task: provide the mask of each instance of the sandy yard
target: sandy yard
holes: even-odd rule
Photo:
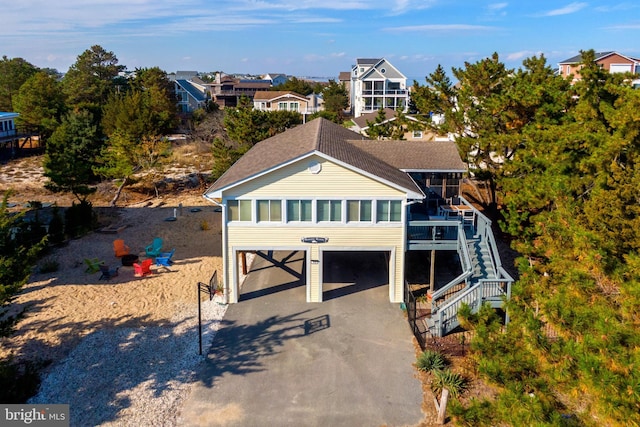
[[[32,399],[31,403],[70,403],[73,425],[174,425],[183,398],[188,393],[195,367],[205,356],[199,356],[197,283],[208,282],[214,270],[221,274],[221,214],[201,196],[201,190],[181,192],[118,208],[95,207],[117,232],[104,233],[96,231],[52,250],[39,261],[39,265],[51,260],[59,263],[58,272],[38,273],[38,267],[11,307],[13,314],[26,309],[12,336],[0,339],[0,357],[12,356],[16,359],[47,362],[39,394]],[[144,248],[155,237],[163,238],[165,250],[175,249],[174,263],[169,269],[153,265],[151,276],[134,277],[134,267],[126,266],[114,255],[113,240],[122,238],[133,253],[145,258]],[[202,300],[204,354],[221,322],[227,308],[219,294],[211,302],[203,293]],[[9,183],[15,192],[10,201],[38,200],[46,203],[62,200],[37,188],[14,182]],[[88,273],[84,258],[96,258],[113,267],[119,267],[117,278],[100,280],[101,273]],[[0,172],[0,191],[8,188],[5,176]],[[165,221],[175,215],[176,221]]]

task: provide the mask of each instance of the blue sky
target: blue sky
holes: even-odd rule
[[[52,67],[64,72],[84,50],[95,44],[115,53],[120,63],[130,69],[158,66],[166,71],[188,70],[259,74],[270,73],[337,78],[339,71],[348,71],[357,58],[386,58],[409,78],[420,82],[441,63],[447,70],[498,53],[502,61],[510,67],[518,67],[524,58],[543,53],[553,67],[560,61],[578,54],[581,49],[612,50],[631,56],[640,57],[640,6],[637,1],[568,1],[396,0],[22,0],[3,3],[0,15],[0,54],[10,58],[21,57],[39,67]]]

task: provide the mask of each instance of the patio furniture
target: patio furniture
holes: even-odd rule
[[[85,272],[91,274],[95,273],[99,271],[100,271],[100,266],[101,262],[98,258],[94,258],[90,259],[84,258],[84,262],[87,266]]]
[[[119,267],[111,268],[104,264],[100,264],[99,268],[102,274],[101,275],[99,279],[100,280],[108,280],[119,275],[118,274]]]
[[[130,253],[130,248],[125,244],[123,239],[115,239],[113,243],[114,250],[115,256],[119,258]]]
[[[175,251],[175,248],[168,252],[164,252],[159,254],[156,258],[156,265],[159,266],[168,267],[172,265],[173,264],[172,257]]]
[[[137,263],[137,262],[133,264],[134,270],[134,276],[137,277],[142,277],[148,274],[152,273],[150,269],[151,265],[152,265],[153,261],[151,258],[147,258],[140,263]]]
[[[155,257],[159,255],[161,253],[162,249],[163,242],[162,238],[156,237],[155,239],[154,237],[152,244],[149,245],[145,247],[145,252],[148,257]]]

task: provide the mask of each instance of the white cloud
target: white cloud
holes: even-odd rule
[[[538,56],[538,57],[543,53],[539,51],[522,50],[524,51],[521,51],[513,52],[506,54],[505,60],[508,61],[520,61],[533,56]]]
[[[555,9],[542,13],[538,16],[550,17],[548,16],[556,16],[572,14],[577,12],[583,9],[589,5],[584,2],[575,2],[561,8]]]
[[[497,3],[489,4],[486,8],[490,11],[499,11],[505,9],[508,5],[508,3],[507,2],[503,2],[501,3]]]
[[[425,25],[390,27],[383,29],[384,31],[393,32],[429,32],[433,33],[464,32],[493,31],[498,30],[498,27],[463,24],[425,24]]]

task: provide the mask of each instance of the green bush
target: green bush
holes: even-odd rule
[[[72,206],[67,209],[65,213],[65,226],[66,234],[71,237],[77,237],[87,233],[93,229],[97,221],[93,211],[93,208],[91,203],[83,199],[79,204],[73,203]]]
[[[65,238],[64,231],[64,221],[61,216],[58,207],[53,207],[52,217],[50,221],[48,230],[49,236],[48,241],[50,244],[57,245],[62,244]]]
[[[36,364],[28,362],[23,364],[18,364],[3,360],[0,364],[0,402],[7,404],[15,404],[26,403],[27,399],[35,395],[40,383],[40,379],[38,373],[40,366]]]
[[[459,397],[468,387],[468,381],[463,376],[448,369],[444,370],[433,370],[434,379],[432,383],[432,391],[439,395],[444,388],[448,389],[452,397]]]
[[[432,372],[430,371],[441,370],[447,365],[447,361],[445,357],[441,354],[435,351],[430,350],[426,350],[418,356],[417,363],[416,363],[418,370]]]
[[[56,260],[51,259],[47,260],[44,260],[41,264],[39,268],[39,272],[42,273],[47,273],[54,272],[58,271],[60,265],[58,261]]]

